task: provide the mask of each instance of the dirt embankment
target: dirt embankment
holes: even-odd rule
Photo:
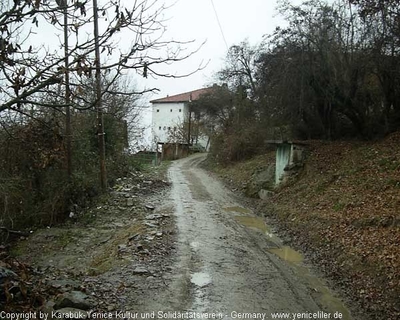
[[[313,142],[309,145],[307,158],[302,169],[285,185],[275,190],[268,200],[258,202],[259,213],[277,220],[282,230],[289,235],[292,242],[304,251],[324,272],[330,278],[335,280],[346,294],[368,313],[370,319],[400,319],[400,212],[400,133],[395,133],[381,141],[368,143],[364,142]],[[248,193],[250,188],[254,188],[254,179],[274,162],[273,152],[223,169],[216,170],[238,189]]]
[[[146,299],[144,292],[152,294],[165,285],[163,276],[169,265],[169,261],[175,239],[175,226],[171,208],[163,207],[159,195],[169,190],[166,175],[168,164],[143,171],[132,171],[128,176],[118,180],[108,195],[100,197],[93,206],[71,214],[70,221],[63,225],[48,227],[34,232],[27,237],[23,237],[10,245],[0,246],[0,309],[11,312],[34,311],[40,310],[51,313],[54,309],[61,313],[68,308],[101,311],[115,311],[129,308],[130,304],[140,303],[139,299]]]

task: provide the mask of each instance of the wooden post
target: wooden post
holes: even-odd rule
[[[67,0],[64,0],[58,3],[59,7],[63,9],[63,14],[64,20],[63,24],[64,34],[64,49],[65,81],[65,100],[66,108],[65,115],[66,113],[65,123],[66,151],[67,169],[67,174],[69,182],[72,176],[72,152],[71,143],[72,137],[70,107],[70,89],[69,66],[69,59],[68,36],[68,5]]]
[[[107,191],[107,178],[105,158],[105,141],[104,124],[104,120],[102,106],[101,78],[100,52],[99,43],[98,11],[97,0],[93,0],[93,7],[94,29],[95,51],[95,67],[96,71],[95,75],[96,83],[96,99],[97,121],[97,129],[99,148],[100,170],[100,182],[102,191],[105,192]]]
[[[190,102],[188,105],[189,112],[188,115],[188,141],[187,139],[188,143],[188,146],[190,146],[191,134],[191,113]]]
[[[156,142],[156,148],[155,152],[156,150],[155,155],[155,166],[158,166],[158,142]]]

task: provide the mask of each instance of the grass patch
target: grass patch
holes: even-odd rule
[[[345,208],[346,204],[340,201],[336,202],[333,206],[333,210],[336,212],[342,211]]]

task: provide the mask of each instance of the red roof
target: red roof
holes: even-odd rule
[[[213,88],[214,87],[210,87],[208,88],[204,88],[188,92],[162,98],[150,101],[150,103],[169,103],[174,102],[172,103],[186,102],[190,102],[196,100],[198,100],[201,95],[210,92]]]

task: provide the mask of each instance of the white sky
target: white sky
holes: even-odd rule
[[[163,3],[169,7],[164,13],[166,32],[162,40],[172,39],[178,41],[196,41],[193,45],[189,46],[189,50],[194,50],[206,41],[199,51],[187,60],[166,66],[157,66],[157,72],[165,72],[178,75],[190,73],[200,65],[208,63],[206,68],[188,77],[179,79],[167,78],[159,78],[155,79],[151,77],[147,79],[138,76],[134,79],[139,90],[155,87],[160,90],[157,94],[147,95],[142,98],[141,105],[146,106],[151,105],[148,101],[197,89],[214,84],[213,75],[223,67],[224,60],[228,47],[248,39],[251,45],[256,45],[262,41],[263,35],[272,33],[276,26],[284,24],[283,19],[275,12],[278,0],[148,0],[148,4],[156,1],[157,6]],[[55,31],[53,26],[46,25],[43,19],[40,23],[41,29],[37,31],[29,37],[29,42],[36,44],[45,43],[46,48],[57,51],[61,49],[62,35],[61,31]],[[121,32],[118,42],[122,50],[129,48],[133,37]],[[92,26],[87,26],[79,33],[91,37],[92,33]],[[213,2],[219,19],[226,43],[224,41],[213,6]],[[148,125],[150,120],[149,115],[145,112],[143,122]],[[133,0],[122,0],[128,8]],[[303,0],[290,0],[294,4],[300,4]],[[70,45],[73,45],[74,38],[71,33]],[[108,0],[98,0],[100,6]]]
[[[163,13],[164,24],[166,31],[162,40],[190,41],[195,40],[194,44],[188,47],[189,51],[198,48],[204,41],[205,43],[198,52],[185,61],[174,63],[168,66],[157,66],[157,72],[165,72],[177,75],[190,73],[202,65],[208,64],[204,69],[191,76],[179,79],[167,78],[150,78],[134,77],[139,89],[157,87],[161,92],[144,97],[142,104],[148,105],[150,100],[198,89],[214,83],[213,75],[223,67],[224,59],[228,47],[248,39],[251,45],[255,45],[261,42],[263,35],[272,33],[275,27],[284,23],[283,19],[276,13],[277,0],[147,0],[149,4],[155,1],[157,6],[164,4],[168,7]],[[51,50],[62,50],[60,39],[62,43],[62,30],[56,31],[53,26],[48,25],[40,18],[40,32],[30,36],[29,43],[38,44],[45,42],[45,46]],[[129,48],[134,37],[124,30],[118,35],[116,40],[123,51]],[[92,36],[92,25],[87,25],[80,31],[80,35]],[[224,41],[213,6],[213,2],[226,40]],[[121,0],[129,8],[134,0]],[[75,37],[70,32],[70,45],[73,45]],[[300,4],[303,0],[291,0],[291,3]],[[99,7],[108,0],[98,0]],[[104,29],[104,25],[100,24],[100,29]],[[103,56],[102,60],[108,58]]]
[[[169,18],[165,24],[167,31],[164,38],[183,41],[196,40],[196,45],[192,46],[192,50],[207,41],[197,53],[185,61],[161,68],[157,67],[157,71],[164,70],[173,74],[182,74],[189,73],[202,64],[208,63],[206,68],[190,76],[181,79],[165,78],[152,79],[136,78],[137,87],[157,87],[160,91],[155,94],[145,96],[142,100],[142,105],[151,105],[148,101],[197,89],[214,84],[213,75],[223,67],[228,47],[248,39],[251,45],[256,45],[262,41],[263,35],[272,33],[275,27],[284,23],[283,19],[276,13],[277,0],[212,0],[165,0],[166,5],[173,4],[166,12],[164,17]],[[144,109],[143,114],[142,125],[147,128],[143,138],[145,144],[150,144],[151,138],[151,109]],[[219,19],[226,43],[223,38],[213,6],[213,2]],[[302,0],[292,0],[292,4],[300,4]]]
[[[275,27],[285,22],[276,13],[277,0],[213,0],[214,4],[226,42],[225,44],[211,0],[166,0],[166,4],[174,4],[165,13],[165,17],[170,19],[165,23],[167,30],[165,37],[183,41],[196,40],[196,47],[205,41],[199,52],[183,62],[177,63],[163,69],[171,73],[180,74],[189,73],[203,63],[208,63],[206,68],[188,77],[179,79],[164,78],[152,79],[136,78],[137,86],[156,87],[161,91],[143,98],[143,105],[150,105],[150,100],[194,90],[214,83],[213,75],[222,68],[228,47],[248,39],[251,45],[256,45],[262,41],[263,35],[272,33]],[[151,142],[151,108],[143,111],[142,125],[146,128],[144,138],[145,144]],[[292,4],[300,4],[302,0],[292,0]]]
[[[197,46],[206,41],[200,51],[184,62],[176,63],[165,69],[172,73],[181,74],[190,72],[198,67],[202,63],[210,62],[206,68],[186,78],[180,79],[163,78],[155,79],[137,79],[138,86],[144,85],[150,87],[156,87],[160,89],[159,93],[151,96],[150,100],[198,89],[213,83],[213,75],[222,68],[224,58],[227,52],[227,47],[223,39],[213,7],[211,0],[166,0],[167,5],[176,3],[165,12],[165,17],[170,18],[165,24],[167,28],[166,38],[172,38],[176,40],[196,40]],[[277,25],[284,23],[280,17],[276,15],[277,0],[213,0],[228,47],[241,42],[247,38],[252,46],[261,42],[263,35],[272,33]],[[301,0],[291,0],[292,3],[299,4]]]

